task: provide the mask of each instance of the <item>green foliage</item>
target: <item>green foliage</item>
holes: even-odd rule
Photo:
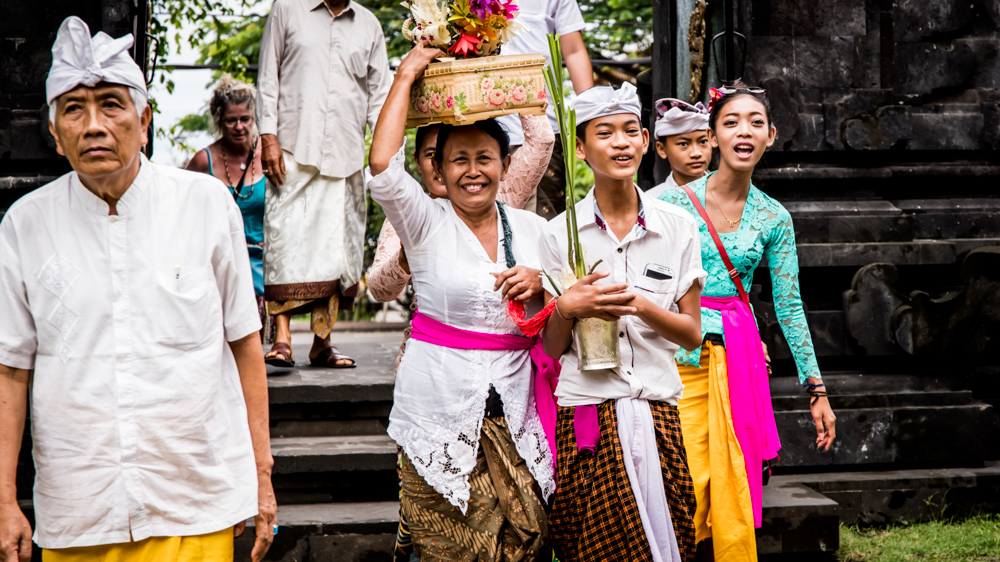
[[[152,0],[151,8],[153,16],[150,22],[151,45],[152,49],[151,56],[160,72],[159,77],[153,77],[163,83],[170,93],[173,89],[173,81],[169,78],[171,70],[167,65],[169,55],[179,53],[183,45],[199,50],[211,37],[223,37],[217,31],[222,24],[220,17],[235,15],[235,11],[221,0]],[[190,35],[182,38],[179,30],[191,23],[197,23]],[[260,0],[241,0],[243,9],[248,7]]]
[[[1000,560],[1000,515],[983,515],[959,522],[939,521],[908,525],[902,524],[883,528],[861,529],[855,526],[842,525],[840,531],[840,549],[837,554],[841,562],[902,562],[909,561],[944,562],[995,562]]]
[[[198,63],[212,63],[221,65],[221,70],[215,72],[215,78],[224,73],[228,73],[241,80],[256,79],[256,72],[248,70],[248,65],[258,64],[263,29],[266,22],[266,15],[255,15],[244,18],[230,21],[216,19],[212,25],[211,41],[206,42],[200,46],[201,55]],[[255,3],[260,0],[246,0]]]
[[[652,20],[653,12],[651,0],[577,0],[588,26],[583,34],[592,58],[617,58],[647,56],[651,53],[653,40],[652,33]]]

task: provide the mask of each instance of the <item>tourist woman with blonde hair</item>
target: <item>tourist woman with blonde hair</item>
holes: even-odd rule
[[[206,173],[220,179],[229,189],[242,213],[245,235],[250,257],[254,288],[262,323],[266,325],[266,315],[263,302],[263,227],[265,180],[261,163],[261,152],[255,120],[255,88],[251,85],[224,73],[214,91],[209,106],[213,131],[219,135],[218,139],[207,147],[197,152],[187,166],[188,170]]]

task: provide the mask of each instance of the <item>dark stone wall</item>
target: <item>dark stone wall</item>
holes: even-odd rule
[[[973,185],[984,186],[1000,177],[997,154],[1000,144],[1000,4],[994,0],[737,0],[737,27],[749,37],[745,81],[768,87],[779,137],[767,158],[761,177],[775,182],[778,190],[804,191],[786,184],[791,179],[839,179],[834,168],[871,169],[871,173],[854,173],[854,183],[837,182],[837,191],[893,189],[909,180],[895,180],[873,169],[917,162],[928,176],[939,177],[971,176]]]
[[[47,129],[47,109],[44,91],[45,80],[51,61],[51,46],[61,21],[69,15],[77,15],[87,22],[93,32],[103,31],[115,37],[131,32],[142,38],[133,49],[133,56],[145,52],[146,0],[4,0],[0,4],[0,214],[16,198],[69,170],[66,161],[56,153],[54,143]]]

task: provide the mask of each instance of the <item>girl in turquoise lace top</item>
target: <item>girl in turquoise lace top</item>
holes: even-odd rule
[[[763,356],[757,328],[725,266],[704,219],[683,187],[673,187],[661,194],[660,199],[688,210],[699,224],[703,268],[709,273],[702,294],[701,326],[705,344],[701,350],[676,353],[685,393],[678,405],[687,456],[697,498],[696,540],[710,551],[716,561],[738,562],[756,560],[754,529],[761,524],[762,462],[774,458],[779,447],[766,376],[756,358]],[[745,290],[749,292],[758,263],[766,256],[770,270],[776,314],[796,363],[800,380],[813,396],[809,403],[816,426],[818,447],[827,451],[835,438],[835,417],[824,393],[814,351],[799,292],[797,255],[791,217],[784,207],[751,184],[752,171],[775,135],[764,90],[737,83],[714,102],[709,119],[709,142],[720,154],[719,170],[686,186],[693,192],[714,226]]]
[[[809,330],[802,306],[798,281],[799,269],[793,228],[790,214],[781,204],[758,189],[751,182],[741,217],[734,232],[727,232],[717,227],[727,253],[739,273],[740,280],[748,294],[753,281],[753,273],[763,257],[767,257],[772,281],[775,310],[781,327],[796,363],[800,382],[804,383],[808,378],[821,379]],[[663,192],[660,199],[684,208],[697,218],[700,227],[703,267],[708,273],[703,296],[730,297],[738,294],[705,223],[700,217],[684,189],[676,187]],[[723,334],[722,316],[718,310],[702,309],[702,335]],[[718,208],[710,197],[706,200],[706,186],[714,173],[688,184],[706,209]],[[680,350],[675,356],[679,364],[697,366],[700,358],[700,350],[690,351]]]

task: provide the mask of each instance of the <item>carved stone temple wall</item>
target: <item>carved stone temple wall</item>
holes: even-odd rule
[[[146,37],[145,33],[148,10],[147,0],[3,0],[0,4],[0,215],[18,197],[68,171],[70,166],[55,152],[55,143],[47,129],[47,112],[44,83],[51,61],[51,46],[61,21],[69,15],[76,15],[85,20],[94,33],[101,30],[115,37],[130,33],[135,34],[138,39],[131,52],[145,69]]]

